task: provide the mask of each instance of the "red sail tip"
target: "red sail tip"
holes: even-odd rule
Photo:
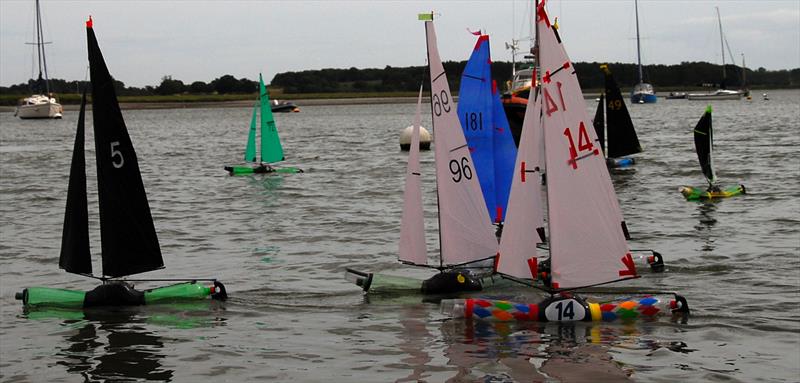
[[[93,22],[91,14],[86,22],[86,27],[89,28],[93,28]]]

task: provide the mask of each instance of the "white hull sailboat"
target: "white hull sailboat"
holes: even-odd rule
[[[716,10],[718,18],[719,31],[722,57],[722,79],[721,88],[711,92],[703,93],[689,93],[686,98],[690,100],[739,100],[745,95],[744,91],[731,90],[725,89],[726,78],[725,59],[724,36],[718,6]]]
[[[30,44],[37,47],[38,67],[39,71],[38,78],[35,82],[36,90],[40,92],[44,91],[44,94],[37,94],[21,99],[15,111],[15,116],[25,119],[62,118],[63,114],[63,108],[52,95],[50,91],[45,52],[45,43],[42,28],[40,6],[38,0],[35,1],[35,18],[36,42]]]

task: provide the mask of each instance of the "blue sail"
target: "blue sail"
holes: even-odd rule
[[[480,35],[462,75],[459,92],[458,115],[467,141],[489,214],[494,222],[502,222],[505,216],[517,150],[495,85],[491,75],[491,63],[488,35]]]

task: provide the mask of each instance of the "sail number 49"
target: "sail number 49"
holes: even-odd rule
[[[112,165],[116,168],[121,168],[124,164],[124,158],[121,151],[117,150],[116,147],[120,145],[119,141],[115,141],[110,143],[112,161]],[[119,161],[118,162],[113,160],[115,156],[118,156]]]

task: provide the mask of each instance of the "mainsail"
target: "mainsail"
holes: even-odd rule
[[[543,146],[542,141],[542,127],[541,122],[542,104],[538,86],[529,97],[521,133],[518,157],[516,163],[509,201],[509,207],[501,240],[497,268],[498,272],[519,278],[537,278],[532,276],[528,264],[528,260],[536,261],[536,246],[538,242],[545,242],[541,182],[542,166],[541,162]],[[540,235],[534,235],[533,229]]]
[[[458,119],[446,76],[438,51],[434,26],[432,21],[425,21],[431,86],[431,108],[433,116],[432,120],[436,145],[435,152],[436,174],[439,209],[440,240],[442,264],[454,264],[470,262],[495,256],[498,245],[482,193],[477,173]]]
[[[263,81],[262,75],[259,74],[260,103],[261,123],[261,162],[272,163],[284,160],[284,155],[276,127],[274,117],[271,108],[269,96],[268,92]]]
[[[621,220],[621,214],[602,152],[595,145],[597,138],[586,110],[585,102],[573,67],[562,45],[556,29],[551,25],[544,9],[544,4],[540,4],[537,14],[537,28],[539,39],[540,64],[542,72],[542,117],[547,175],[548,215],[549,220],[552,284],[552,288],[572,288],[605,283],[636,276],[636,270],[626,242]]]
[[[423,206],[420,177],[421,173],[419,156],[420,152],[419,146],[420,136],[422,91],[422,86],[420,86],[416,111],[412,133],[411,144],[409,151],[405,183],[403,213],[401,221],[401,232],[399,246],[399,257],[400,261],[421,265],[427,264],[427,252],[424,231],[424,223]]]
[[[62,235],[62,242],[59,261],[59,267],[70,273],[92,275],[92,269],[88,228],[88,214],[87,187],[85,170],[84,125],[86,98],[86,89],[84,88],[82,96],[77,128],[70,170],[68,191]]]
[[[642,151],[634,126],[619,88],[610,71],[606,65],[601,65],[605,78],[606,109],[607,141],[607,148],[606,155],[610,158],[617,158],[638,153]]]
[[[123,119],[115,93],[113,80],[107,68],[97,42],[90,18],[87,24],[88,52],[91,79],[93,116],[96,156],[100,215],[103,275],[111,277],[119,277],[163,268],[163,261],[149,206],[141,177],[136,154]]]
[[[489,215],[498,223],[504,221],[505,217],[514,163],[517,152],[495,83],[492,79],[489,39],[489,35],[480,35],[462,75],[459,92],[458,114],[474,165],[475,171],[480,177],[481,187]]]
[[[695,146],[702,171],[709,184],[713,185],[716,181],[716,176],[712,164],[713,139],[712,120],[712,107],[708,106],[705,112],[697,124],[694,130],[694,138]]]

